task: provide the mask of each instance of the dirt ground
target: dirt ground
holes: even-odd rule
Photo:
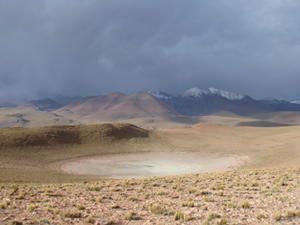
[[[0,224],[134,224],[246,224],[300,224],[300,170],[299,166],[300,158],[300,127],[296,126],[280,127],[241,127],[212,124],[201,124],[191,127],[184,127],[153,130],[148,138],[135,138],[119,141],[94,145],[66,145],[40,148],[8,149],[0,149]],[[192,175],[160,177],[143,179],[105,179],[95,176],[82,176],[63,173],[58,165],[75,160],[79,160],[83,157],[97,157],[107,154],[115,153],[158,152],[162,151],[167,152],[181,151],[208,154],[247,156],[249,159],[246,164],[232,171],[220,173],[204,173]]]
[[[300,224],[300,218],[300,169],[267,169],[263,170],[254,170],[234,171],[223,173],[216,173],[160,178],[117,180],[104,180],[96,182],[53,184],[2,184],[0,194],[0,223],[4,225],[9,224],[146,224],[245,224]]]

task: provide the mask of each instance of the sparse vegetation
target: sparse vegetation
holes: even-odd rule
[[[77,209],[83,211],[81,210],[85,210],[85,206],[81,205],[77,205]]]
[[[37,205],[33,204],[31,204],[27,206],[27,210],[30,212],[33,212],[37,207]]]
[[[67,211],[69,212],[65,212],[64,215],[66,218],[74,218],[72,219],[77,218],[82,218],[83,215],[82,214],[80,211]]]
[[[185,202],[181,205],[184,207],[191,207],[191,208],[195,207],[195,202],[191,201],[187,201],[189,202]]]
[[[300,176],[298,150],[299,143],[292,138],[287,138],[289,142],[282,141],[282,128],[285,136],[297,137],[299,132],[290,127],[270,128],[272,133],[264,129],[240,127],[236,128],[231,128],[219,126],[201,125],[200,127],[160,131],[156,130],[148,140],[144,138],[124,141],[110,138],[111,133],[104,137],[106,141],[102,142],[97,135],[92,135],[93,131],[80,126],[71,129],[80,129],[80,144],[61,144],[55,140],[47,140],[47,143],[59,143],[58,145],[46,147],[14,148],[8,148],[0,147],[0,182],[0,212],[1,224],[10,225],[17,221],[21,224],[39,224],[43,219],[51,224],[65,224],[69,222],[75,224],[132,224],[182,224],[208,224],[212,225],[241,224],[257,225],[262,224],[285,224],[299,224],[300,218],[299,192]],[[64,174],[57,170],[56,163],[79,157],[109,153],[146,151],[153,148],[157,149],[194,151],[199,148],[211,153],[220,148],[220,154],[248,154],[252,157],[247,163],[248,168],[224,172],[167,177],[159,177],[138,179],[114,180],[68,174]],[[0,132],[17,132],[20,139],[8,138],[7,142],[26,142],[26,136],[32,137],[28,130],[14,128],[0,130]],[[34,128],[33,133],[41,129],[43,134],[48,138],[52,135],[59,135],[58,128]],[[279,168],[263,169],[254,168],[277,164]],[[0,139],[4,141],[6,135],[1,135]],[[283,168],[283,166],[295,166],[292,168]]]
[[[175,215],[175,221],[176,221],[180,220],[185,221],[186,215],[182,212],[176,212]]]
[[[299,193],[298,185],[300,181],[300,169],[284,169],[263,169],[262,170],[236,171],[223,173],[142,179],[132,180],[132,182],[120,180],[104,180],[96,182],[85,182],[70,184],[2,184],[0,194],[1,203],[0,218],[16,212],[17,218],[8,217],[7,224],[12,224],[13,220],[20,221],[25,224],[36,221],[36,217],[48,220],[52,224],[59,224],[66,220],[71,220],[75,223],[102,224],[125,224],[130,221],[135,222],[147,222],[169,224],[188,222],[188,224],[199,224],[199,220],[203,224],[228,225],[233,221],[237,223],[254,225],[259,224],[273,224],[277,221],[283,224],[291,222],[297,224],[300,218],[300,213],[297,209],[300,205],[296,197]],[[281,187],[274,195],[274,189],[278,184],[277,179],[289,174],[288,181],[290,185]],[[216,182],[224,185],[224,195],[219,195],[220,191],[215,189]],[[257,181],[261,191],[257,191],[252,184],[253,179]],[[206,190],[196,195],[193,191],[189,192],[192,186],[198,190]],[[26,193],[26,198],[19,199],[20,193]],[[183,190],[173,189],[174,185],[181,186]],[[166,192],[169,190],[168,195],[156,195],[160,192]],[[270,216],[261,209],[274,213]],[[95,187],[101,187],[98,191],[92,191]],[[244,183],[251,184],[244,187]],[[69,197],[55,197],[60,195]],[[123,191],[114,191],[118,188]],[[208,202],[206,198],[213,199]],[[26,217],[26,222],[21,220]],[[101,211],[101,218],[98,216]],[[261,178],[262,182],[258,182]]]
[[[0,209],[6,209],[10,204],[10,200],[6,198],[7,199],[3,199],[0,203]]]
[[[248,209],[251,208],[251,204],[247,201],[245,201],[241,203],[241,207],[244,209]]]
[[[91,224],[95,224],[96,220],[92,217],[88,217],[85,221],[87,223]]]
[[[278,213],[274,215],[274,217],[275,221],[290,220],[299,218],[297,219],[300,219],[300,211],[289,211],[285,213]]]
[[[208,217],[208,221],[211,221],[215,219],[221,218],[221,215],[220,215],[216,213],[210,213]]]
[[[162,206],[158,204],[151,204],[149,207],[149,211],[154,214],[162,215],[168,212],[167,211],[163,206]]]
[[[221,220],[217,222],[217,225],[228,225],[228,220],[223,218]]]
[[[10,224],[13,225],[23,225],[23,223],[19,221],[14,221]]]
[[[125,216],[125,219],[130,221],[133,220],[141,220],[142,219],[137,213],[131,212],[129,214],[128,212]]]

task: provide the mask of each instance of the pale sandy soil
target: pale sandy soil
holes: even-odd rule
[[[243,165],[247,159],[247,157],[228,156],[223,156],[216,154],[202,154],[195,152],[147,152],[143,153],[111,154],[95,157],[91,157],[84,159],[74,160],[65,163],[60,167],[64,172],[85,175],[93,175],[105,178],[139,178],[155,176],[163,176],[191,174],[195,173],[224,171]]]
[[[111,180],[85,183],[36,185],[26,184],[2,184],[0,194],[0,224],[108,224],[217,224],[241,224],[245,225],[258,224],[300,224],[300,169],[269,169],[265,170],[237,171],[222,173],[216,173],[160,178],[121,180]]]
[[[204,124],[194,125],[194,128],[182,128],[161,130],[164,142],[169,144],[169,149],[179,149],[182,151],[193,151],[203,153],[236,154],[234,155],[248,156],[249,160],[247,166],[248,168],[269,167],[288,167],[292,165],[299,165],[300,159],[300,153],[299,149],[300,143],[300,126],[280,127],[260,128],[262,127],[236,127],[220,125]]]
[[[1,149],[0,155],[0,225],[13,224],[13,221],[19,221],[25,224],[179,224],[240,224],[244,225],[253,224],[300,224],[300,150],[300,126],[284,127],[234,127],[230,118],[228,125],[212,124],[201,124],[190,127],[179,127],[175,129],[163,129],[153,130],[150,138],[141,140],[133,139],[108,145],[57,146],[52,148],[42,149]],[[223,156],[234,155],[240,157],[249,156],[247,163],[239,170],[222,173],[218,173],[139,179],[105,180],[93,177],[64,174],[50,167],[54,163],[64,162],[84,157],[101,156],[109,153],[150,152],[168,151],[173,152],[181,151],[202,154],[218,154]],[[44,184],[30,184],[30,182],[49,182]],[[65,183],[71,180],[77,183]],[[83,183],[84,178],[87,182]]]

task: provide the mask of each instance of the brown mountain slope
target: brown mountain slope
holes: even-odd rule
[[[127,95],[119,93],[114,93],[107,95],[103,96],[99,96],[86,99],[70,104],[54,112],[55,113],[73,118],[73,119],[83,121],[103,121],[120,120],[136,118],[154,117],[166,117],[170,115],[175,115],[176,113],[173,109],[156,99],[148,93],[143,92],[132,95]]]

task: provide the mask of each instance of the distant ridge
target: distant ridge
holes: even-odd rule
[[[196,87],[187,90],[180,94],[175,95],[162,91],[154,91],[140,92],[130,95],[118,92],[103,95],[86,97],[60,97],[43,99],[30,101],[25,104],[16,106],[9,109],[3,110],[2,117],[0,113],[0,127],[15,126],[27,126],[47,124],[52,124],[56,125],[61,124],[90,124],[102,122],[124,121],[129,122],[136,122],[136,119],[144,121],[148,124],[153,124],[158,121],[160,122],[191,123],[197,120],[198,116],[217,114],[221,112],[227,112],[242,116],[254,116],[260,114],[278,112],[300,112],[300,105],[293,102],[275,99],[271,100],[263,100],[255,99],[248,95],[233,92],[215,88],[203,89]],[[14,116],[20,114],[21,116]]]
[[[48,98],[45,99],[35,100],[33,100],[28,102],[24,104],[24,106],[33,107],[34,107],[38,110],[43,111],[50,111],[56,109],[57,109],[62,106],[63,105],[61,105],[52,99]]]
[[[195,87],[190,89],[189,89],[183,93],[183,96],[186,97],[195,97],[212,96],[216,96],[223,97],[230,100],[240,100],[244,98],[245,96],[246,95],[239,94],[224,90],[215,88],[202,89]]]
[[[169,105],[173,107],[175,111],[181,114],[188,116],[193,116],[204,115],[226,111],[234,113],[240,115],[248,115],[266,112],[287,111],[300,111],[300,105],[292,103],[288,101],[278,100],[258,100],[253,98],[248,95],[230,92],[230,91],[214,88],[202,89],[195,87],[187,90],[183,93],[178,95],[172,95],[165,92],[155,92],[151,91],[150,94],[164,102]]]
[[[300,104],[300,99],[295,99],[293,100],[289,101],[294,104]]]

